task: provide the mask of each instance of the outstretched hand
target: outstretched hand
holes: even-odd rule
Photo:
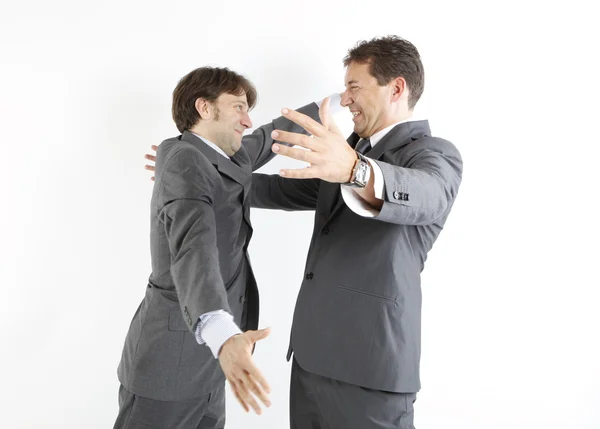
[[[323,101],[319,110],[321,124],[306,115],[290,109],[283,109],[282,113],[284,117],[301,126],[312,135],[273,130],[272,137],[278,141],[288,143],[308,150],[289,147],[275,143],[272,147],[273,152],[295,159],[309,163],[309,167],[302,169],[285,169],[280,171],[281,176],[294,179],[317,178],[334,183],[345,183],[349,181],[357,158],[356,152],[349,146],[341,132],[336,125],[329,111],[330,101],[328,96]]]
[[[219,353],[219,362],[224,373],[232,388],[234,395],[247,413],[251,407],[259,416],[262,411],[256,399],[257,398],[269,408],[271,404],[268,395],[270,392],[270,386],[260,371],[254,364],[252,357],[252,352],[254,344],[258,341],[267,337],[270,332],[270,328],[254,331],[247,331],[229,338],[223,345]]]

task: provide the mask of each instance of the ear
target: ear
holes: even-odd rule
[[[195,107],[197,111],[200,116],[200,118],[206,120],[211,118],[212,116],[212,105],[206,99],[202,98],[198,98],[195,102]]]
[[[408,98],[408,88],[405,79],[401,77],[398,77],[394,79],[389,83],[391,90],[391,101],[396,102],[403,98]]]

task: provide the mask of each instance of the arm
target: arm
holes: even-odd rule
[[[462,160],[458,151],[451,143],[435,138],[436,144],[421,145],[411,155],[411,162],[406,168],[380,161],[375,161],[381,170],[384,182],[383,201],[379,214],[374,217],[378,220],[395,224],[416,225],[426,225],[435,223],[446,215],[451,207],[457,194],[462,176]]]
[[[171,271],[184,317],[193,332],[200,316],[211,311],[222,310],[230,312],[226,292],[219,265],[216,237],[216,228],[214,216],[211,173],[214,169],[200,154],[183,149],[167,160],[160,184],[159,201],[163,203],[159,210],[159,219],[164,226],[171,254]]]
[[[283,178],[278,175],[270,175],[255,173],[252,175],[251,198],[251,207],[256,208],[285,210],[289,211],[298,210],[316,210],[317,198],[320,180],[316,179],[296,180]]]
[[[281,116],[269,123],[259,127],[251,134],[244,136],[242,144],[250,157],[253,171],[257,170],[273,158],[276,154],[271,151],[271,147],[274,142],[271,136],[271,132],[275,129],[279,129],[306,134],[305,130],[291,121]],[[297,110],[318,121],[318,107],[316,103],[311,103]]]

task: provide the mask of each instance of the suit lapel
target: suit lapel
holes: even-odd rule
[[[385,152],[398,149],[414,141],[427,135],[432,135],[427,120],[422,121],[411,121],[399,124],[393,128],[369,151],[367,155],[369,158],[379,160]]]
[[[251,187],[252,170],[250,158],[247,152],[243,146],[234,154],[234,155],[231,159],[232,162],[235,163],[244,174],[244,183],[242,183],[244,188],[243,199],[243,203],[244,217],[251,230],[250,213],[250,202],[249,198],[251,194],[250,185]]]
[[[249,201],[251,178],[250,160],[243,147],[230,159],[225,158],[208,145],[194,134],[185,130],[180,139],[191,144],[206,156],[217,169],[219,173],[231,179],[240,184],[243,188],[243,207],[244,219],[251,228],[250,219]]]

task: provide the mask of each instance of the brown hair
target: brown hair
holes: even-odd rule
[[[410,42],[397,36],[387,36],[366,41],[360,41],[349,51],[343,62],[346,67],[352,62],[360,64],[370,63],[370,74],[377,79],[379,85],[384,86],[397,77],[404,78],[409,89],[408,107],[412,110],[423,93],[424,87],[424,69],[417,48]]]
[[[179,81],[173,93],[172,116],[179,131],[183,132],[191,128],[200,120],[200,116],[195,107],[195,103],[198,98],[203,98],[210,102],[214,102],[223,92],[239,96],[246,93],[249,110],[255,106],[257,99],[257,93],[253,84],[244,77],[226,68],[202,67],[190,72]]]

